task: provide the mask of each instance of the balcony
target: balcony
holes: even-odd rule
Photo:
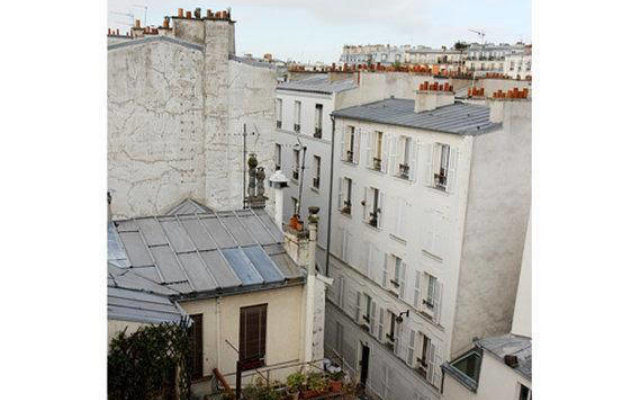
[[[316,177],[312,179],[312,184],[314,188],[319,189],[320,185],[320,177]]]
[[[409,172],[410,168],[408,164],[399,164],[399,177],[405,179],[409,179]]]
[[[300,124],[294,124],[294,132],[299,133],[300,131]]]
[[[281,127],[282,129],[282,121],[276,121],[276,128],[280,129]]]
[[[320,127],[316,127],[315,130],[313,137],[316,138],[321,138],[322,136],[322,128]]]

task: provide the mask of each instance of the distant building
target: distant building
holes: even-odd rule
[[[531,103],[523,99],[491,99],[488,106],[455,102],[453,92],[445,90],[414,90],[414,98],[391,98],[335,111],[336,131],[331,233],[329,276],[335,280],[327,296],[326,353],[344,363],[345,369],[364,385],[369,392],[383,399],[439,399],[442,381],[441,364],[466,352],[473,344],[473,338],[502,334],[510,329],[530,205]]]
[[[476,76],[483,76],[489,73],[497,73],[502,74],[507,67],[506,62],[507,57],[521,56],[525,53],[526,45],[519,43],[514,45],[508,44],[492,44],[494,43],[482,44],[474,43],[469,46],[466,59],[464,64],[467,71],[471,72]]]
[[[463,355],[443,365],[444,376],[443,399],[448,400],[468,399],[473,400],[532,400],[532,347],[531,314],[531,227],[530,221],[525,245],[511,333],[504,335],[474,340],[474,347]]]

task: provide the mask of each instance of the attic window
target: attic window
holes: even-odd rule
[[[481,355],[476,351],[472,351],[457,360],[451,363],[451,366],[471,379],[477,383],[479,378],[480,367],[481,361]]]

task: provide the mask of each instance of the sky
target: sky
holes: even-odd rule
[[[161,25],[164,15],[176,16],[178,7],[193,11],[197,7],[218,11],[231,7],[232,19],[236,20],[236,51],[238,55],[250,53],[257,57],[269,52],[278,59],[305,62],[337,62],[344,44],[358,44],[425,45],[437,48],[443,45],[451,46],[458,40],[470,42],[479,41],[478,35],[468,29],[485,31],[487,42],[504,42],[513,43],[520,40],[531,43],[531,0],[354,0],[332,1],[310,0],[226,0],[222,2],[182,0],[108,0],[108,27],[127,31],[133,22],[131,15],[145,23],[145,5],[147,25]]]

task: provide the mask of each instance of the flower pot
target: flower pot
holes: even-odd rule
[[[334,393],[337,393],[342,391],[342,382],[340,381],[335,381],[331,380],[329,383],[330,391]]]
[[[300,395],[300,398],[304,400],[307,399],[309,399],[320,396],[322,393],[322,392],[314,390],[303,390]]]

